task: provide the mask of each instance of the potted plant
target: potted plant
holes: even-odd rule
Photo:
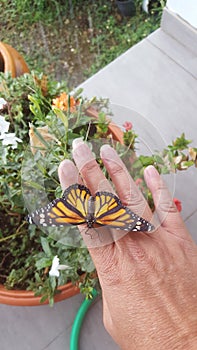
[[[54,300],[58,300],[77,293],[79,289],[89,296],[97,280],[93,264],[86,247],[81,247],[81,239],[78,235],[78,246],[73,247],[59,242],[32,225],[28,225],[24,219],[27,213],[24,202],[26,187],[30,186],[32,191],[37,191],[40,199],[42,186],[36,178],[38,169],[34,172],[35,158],[44,173],[37,175],[46,182],[50,189],[47,194],[51,200],[62,193],[59,184],[58,187],[57,168],[60,161],[71,156],[71,144],[73,139],[80,136],[88,137],[86,139],[105,137],[123,142],[122,131],[115,125],[106,120],[105,114],[101,111],[101,107],[106,108],[106,101],[93,99],[89,101],[81,99],[79,90],[73,97],[66,94],[67,88],[64,83],[52,82],[45,75],[27,74],[13,79],[10,75],[1,73],[0,78],[0,84],[2,88],[2,97],[0,101],[0,146],[1,150],[0,163],[1,204],[0,215],[1,220],[0,237],[1,248],[0,253],[0,302],[15,305],[19,303],[25,305],[33,305],[49,301],[51,305]],[[57,254],[69,268],[62,272],[60,278],[49,277],[49,273],[53,260]],[[96,105],[100,110],[99,114],[95,109]],[[29,165],[27,172],[25,170],[28,163]],[[17,290],[13,296],[12,290]],[[50,170],[50,177],[46,174]],[[24,183],[21,188],[21,179]],[[48,151],[49,157],[45,157]]]
[[[15,305],[37,305],[41,302],[48,302],[52,305],[56,301],[81,291],[88,297],[97,283],[97,278],[95,269],[87,249],[84,245],[77,228],[70,226],[63,230],[48,227],[46,232],[26,222],[27,208],[32,211],[57,197],[61,197],[62,192],[57,175],[57,169],[60,162],[66,158],[71,158],[71,146],[74,138],[83,137],[91,146],[96,155],[104,140],[116,148],[127,165],[129,171],[154,210],[152,199],[143,179],[143,169],[150,164],[154,164],[161,173],[168,173],[186,169],[190,166],[197,165],[197,148],[189,148],[190,141],[183,134],[169,146],[161,152],[147,156],[139,155],[135,152],[137,136],[130,122],[125,122],[122,131],[111,123],[107,117],[108,111],[108,105],[106,100],[94,98],[90,100],[83,99],[79,91],[72,95],[68,94],[67,89],[64,83],[53,82],[43,75],[29,74],[13,79],[10,75],[0,73],[0,84],[2,88],[2,97],[0,104],[0,184],[1,191],[0,220],[0,302]],[[176,199],[177,208],[181,209],[181,203]],[[105,172],[102,163],[98,155],[97,160]]]

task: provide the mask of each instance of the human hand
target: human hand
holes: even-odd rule
[[[197,249],[172,201],[171,197],[161,178],[153,166],[146,168],[144,176],[148,186],[152,193],[157,214],[161,223],[154,232],[147,233],[137,232],[120,233],[112,243],[111,236],[105,228],[99,229],[109,238],[101,240],[95,235],[91,236],[83,234],[84,238],[89,246],[89,250],[96,267],[102,290],[103,302],[103,318],[106,329],[123,350],[162,350],[197,349]],[[83,142],[79,141],[74,145],[73,156],[76,166],[69,160],[63,161],[59,168],[59,175],[63,190],[79,180],[79,171],[85,184],[93,194],[99,190],[112,191],[111,186],[104,176],[88,147]],[[129,175],[124,165],[113,148],[106,145],[101,148],[101,157],[115,187],[120,200],[133,211],[151,222],[152,213],[143,196]]]

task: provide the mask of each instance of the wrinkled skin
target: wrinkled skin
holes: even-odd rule
[[[94,230],[91,235],[85,235],[81,229],[83,237],[86,242],[97,270],[102,290],[103,304],[103,316],[104,324],[107,330],[122,350],[180,350],[197,350],[197,248],[186,228],[182,219],[176,208],[164,183],[154,167],[150,166],[145,171],[145,180],[152,193],[157,214],[161,225],[156,225],[156,230],[150,233],[134,232],[125,233],[114,241],[107,237],[106,242],[98,238]],[[76,140],[73,146],[73,156],[75,164],[67,159],[61,163],[59,169],[59,175],[62,187],[64,189],[74,183],[79,182],[84,183],[93,194],[101,188],[109,192],[113,191],[110,184],[105,178],[88,147],[80,140]],[[114,150],[109,145],[101,146],[101,157],[114,185],[117,193],[123,204],[127,206],[133,211],[147,220],[153,222],[153,214],[141,193],[129,175],[124,165]],[[103,237],[107,229],[103,228]]]

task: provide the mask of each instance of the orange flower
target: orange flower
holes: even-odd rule
[[[73,96],[70,96],[64,92],[60,94],[60,96],[54,99],[53,100],[53,106],[55,106],[61,110],[64,111],[68,111],[68,109],[72,112],[74,112],[76,109],[77,102],[74,98]]]

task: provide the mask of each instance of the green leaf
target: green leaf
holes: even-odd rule
[[[54,297],[52,294],[49,298],[49,306],[52,307],[53,307],[54,303]]]
[[[39,271],[40,270],[44,268],[52,266],[51,265],[51,259],[44,257],[41,258],[36,261],[36,267]]]
[[[60,119],[63,123],[65,127],[66,131],[65,129],[66,134],[68,131],[68,119],[66,113],[65,113],[61,110],[58,108],[53,106],[52,108],[57,117],[60,118]]]
[[[189,161],[185,161],[181,162],[181,166],[185,167],[189,168],[187,167],[193,166],[194,162],[191,160]]]
[[[31,95],[28,95],[29,100],[32,102],[29,107],[31,111],[36,117],[41,116],[42,116],[42,114],[39,103],[38,104],[37,98]]]
[[[169,145],[168,148],[174,151],[179,150],[180,150],[180,151],[188,148],[188,146],[192,141],[193,140],[188,140],[185,138],[185,134],[183,133],[182,132],[181,136],[176,138],[172,143],[172,145]]]
[[[33,181],[29,181],[28,184],[29,186],[34,188],[38,190],[45,190],[45,188],[38,183],[37,183]]]
[[[154,164],[154,158],[151,156],[142,156],[142,154],[139,158],[140,162],[141,160],[142,165],[146,167],[146,166]]]
[[[41,244],[44,251],[46,255],[50,257],[51,255],[52,257],[52,253],[50,248],[49,243],[47,239],[47,238],[41,236]]]
[[[40,300],[40,302],[41,304],[45,302],[48,298],[48,295],[46,294],[42,296]]]
[[[49,278],[50,284],[52,291],[55,291],[57,284],[56,277],[54,276],[50,276],[50,280]]]

